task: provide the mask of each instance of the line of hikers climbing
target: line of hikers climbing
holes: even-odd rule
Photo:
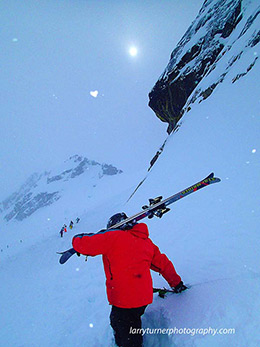
[[[59,233],[60,233],[61,237],[63,237],[65,231],[66,233],[67,231],[67,226],[68,225],[64,224],[61,229]],[[70,229],[72,229],[74,225],[74,223],[71,219],[69,226]],[[76,219],[76,224],[79,223],[80,219],[78,216]]]

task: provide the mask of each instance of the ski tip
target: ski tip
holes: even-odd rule
[[[61,264],[64,264],[67,260],[68,259],[62,256],[64,255],[62,255],[59,260],[60,265]]]
[[[212,172],[212,173],[208,175],[205,179],[205,180],[209,179],[213,179],[214,177],[214,182],[220,182],[221,180],[221,179],[214,176],[214,172]]]
[[[71,254],[69,253],[65,253],[63,254],[62,254],[59,260],[60,265],[61,264],[64,264],[71,256]]]
[[[215,177],[214,176],[214,172],[210,173],[206,178],[207,179]]]
[[[61,254],[61,256],[59,260],[60,265],[61,264],[64,264],[69,258],[75,254],[76,254],[76,251],[72,248],[68,250],[60,253],[56,252],[59,254]]]

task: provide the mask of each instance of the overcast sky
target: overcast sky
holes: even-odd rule
[[[1,113],[0,120],[0,157],[0,200],[15,189],[26,177],[35,171],[47,170],[76,153],[97,161],[111,163],[127,172],[143,168],[148,168],[150,160],[165,139],[167,124],[162,123],[148,106],[148,94],[168,63],[170,54],[197,14],[204,0],[153,0],[145,1],[123,0],[119,1],[75,0],[25,0],[21,1],[3,0],[0,4],[1,29],[0,76],[1,91],[0,96]],[[136,49],[131,55],[129,51],[132,46]]]

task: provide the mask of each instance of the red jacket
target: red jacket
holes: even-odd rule
[[[102,254],[104,267],[106,278],[106,284],[108,300],[110,304],[123,308],[131,308],[140,307],[152,303],[153,297],[153,290],[152,279],[150,269],[160,273],[164,277],[171,287],[178,285],[181,280],[180,276],[177,274],[173,265],[166,255],[162,254],[157,246],[153,243],[149,237],[148,229],[146,224],[142,223],[135,225],[131,230],[107,230],[94,234],[86,234],[76,235],[73,239],[72,243],[75,250],[80,253],[86,255],[94,256]]]

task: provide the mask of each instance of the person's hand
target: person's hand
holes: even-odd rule
[[[184,285],[182,281],[175,287],[173,287],[174,292],[176,293],[180,293],[188,288],[187,287],[187,286]]]

